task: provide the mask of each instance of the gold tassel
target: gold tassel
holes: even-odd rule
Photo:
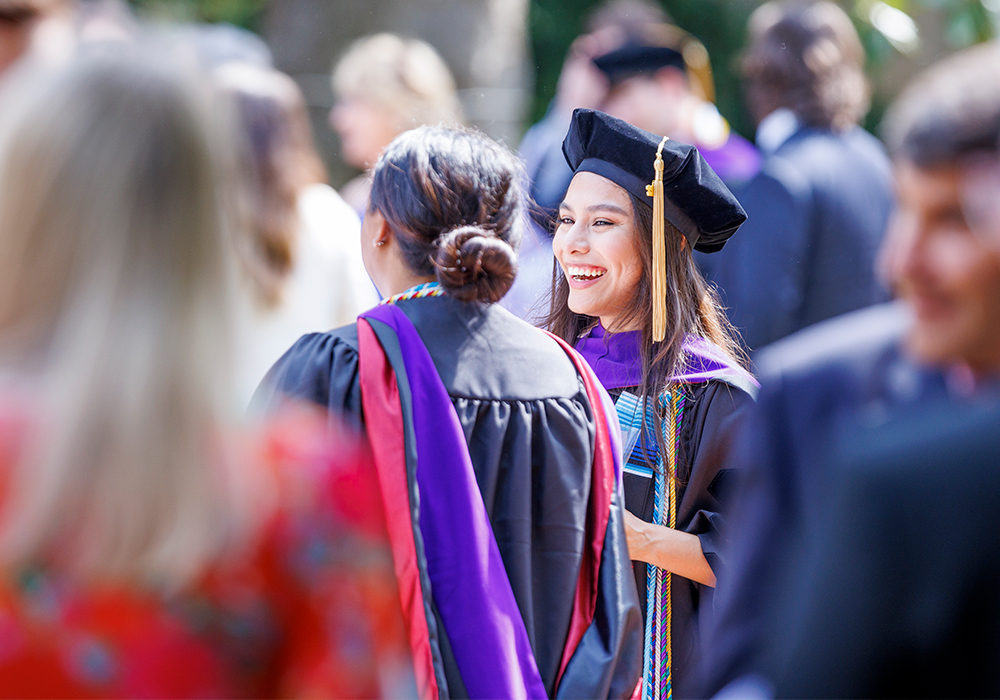
[[[652,249],[652,274],[653,342],[664,341],[666,328],[666,263],[664,211],[663,176],[664,165],[662,158],[662,150],[668,138],[664,136],[658,147],[654,164],[655,173],[653,182],[645,188],[648,196],[653,198]]]

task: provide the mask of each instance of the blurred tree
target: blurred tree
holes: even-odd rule
[[[849,4],[868,54],[868,74],[873,86],[872,106],[865,125],[872,130],[876,127],[890,104],[914,75],[948,54],[980,42],[990,40],[1000,35],[1000,0],[855,0]]]
[[[128,0],[141,16],[176,21],[224,22],[255,31],[257,30],[260,16],[268,0]]]

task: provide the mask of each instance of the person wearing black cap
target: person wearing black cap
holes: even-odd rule
[[[577,109],[562,148],[574,175],[561,206],[552,248],[558,262],[548,327],[552,332],[577,346],[614,399],[623,434],[627,537],[646,625],[642,697],[691,696],[698,662],[698,612],[709,606],[718,568],[720,508],[732,480],[718,469],[732,428],[739,423],[756,390],[756,380],[739,364],[739,344],[692,259],[691,250],[719,251],[745,220],[743,209],[695,148],[644,131],[604,113]]]
[[[524,159],[534,205],[532,231],[519,255],[520,271],[511,294],[507,297],[509,309],[532,322],[537,316],[537,301],[547,285],[551,264],[551,221],[573,175],[561,153],[561,143],[574,108],[595,108],[644,129],[695,146],[719,177],[730,187],[747,182],[759,171],[761,159],[757,149],[741,136],[733,132],[714,104],[715,88],[708,52],[698,39],[670,22],[659,4],[641,0],[605,0],[588,20],[588,33],[574,41],[560,75],[555,98],[546,117],[527,132],[519,148]],[[712,258],[695,255],[704,272],[709,269]]]
[[[706,161],[725,183],[731,186],[748,181],[759,171],[761,159],[757,149],[743,137],[733,132],[714,104],[715,90],[708,52],[699,40],[677,26],[665,23],[647,26],[616,48],[593,59],[593,63],[608,81],[609,91],[600,110],[647,130],[668,135],[673,139],[695,145]]]

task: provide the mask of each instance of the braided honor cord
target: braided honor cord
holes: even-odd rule
[[[642,700],[672,700],[672,630],[671,573],[647,563],[647,606],[642,693]],[[665,465],[661,455],[654,475],[654,523],[666,527],[675,528],[677,515],[676,479],[680,429],[684,405],[684,394],[681,387],[676,387],[672,392],[661,395],[658,407],[665,412],[663,423],[664,444],[668,446]]]

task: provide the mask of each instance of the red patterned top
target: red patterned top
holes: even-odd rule
[[[293,412],[271,422],[249,452],[273,473],[278,505],[259,536],[242,557],[218,565],[180,593],[170,595],[134,587],[83,585],[45,570],[0,571],[0,697],[400,697],[415,692],[376,478],[365,452],[325,438],[325,419],[311,412]],[[15,412],[0,409],[0,480],[10,464],[26,422]]]

